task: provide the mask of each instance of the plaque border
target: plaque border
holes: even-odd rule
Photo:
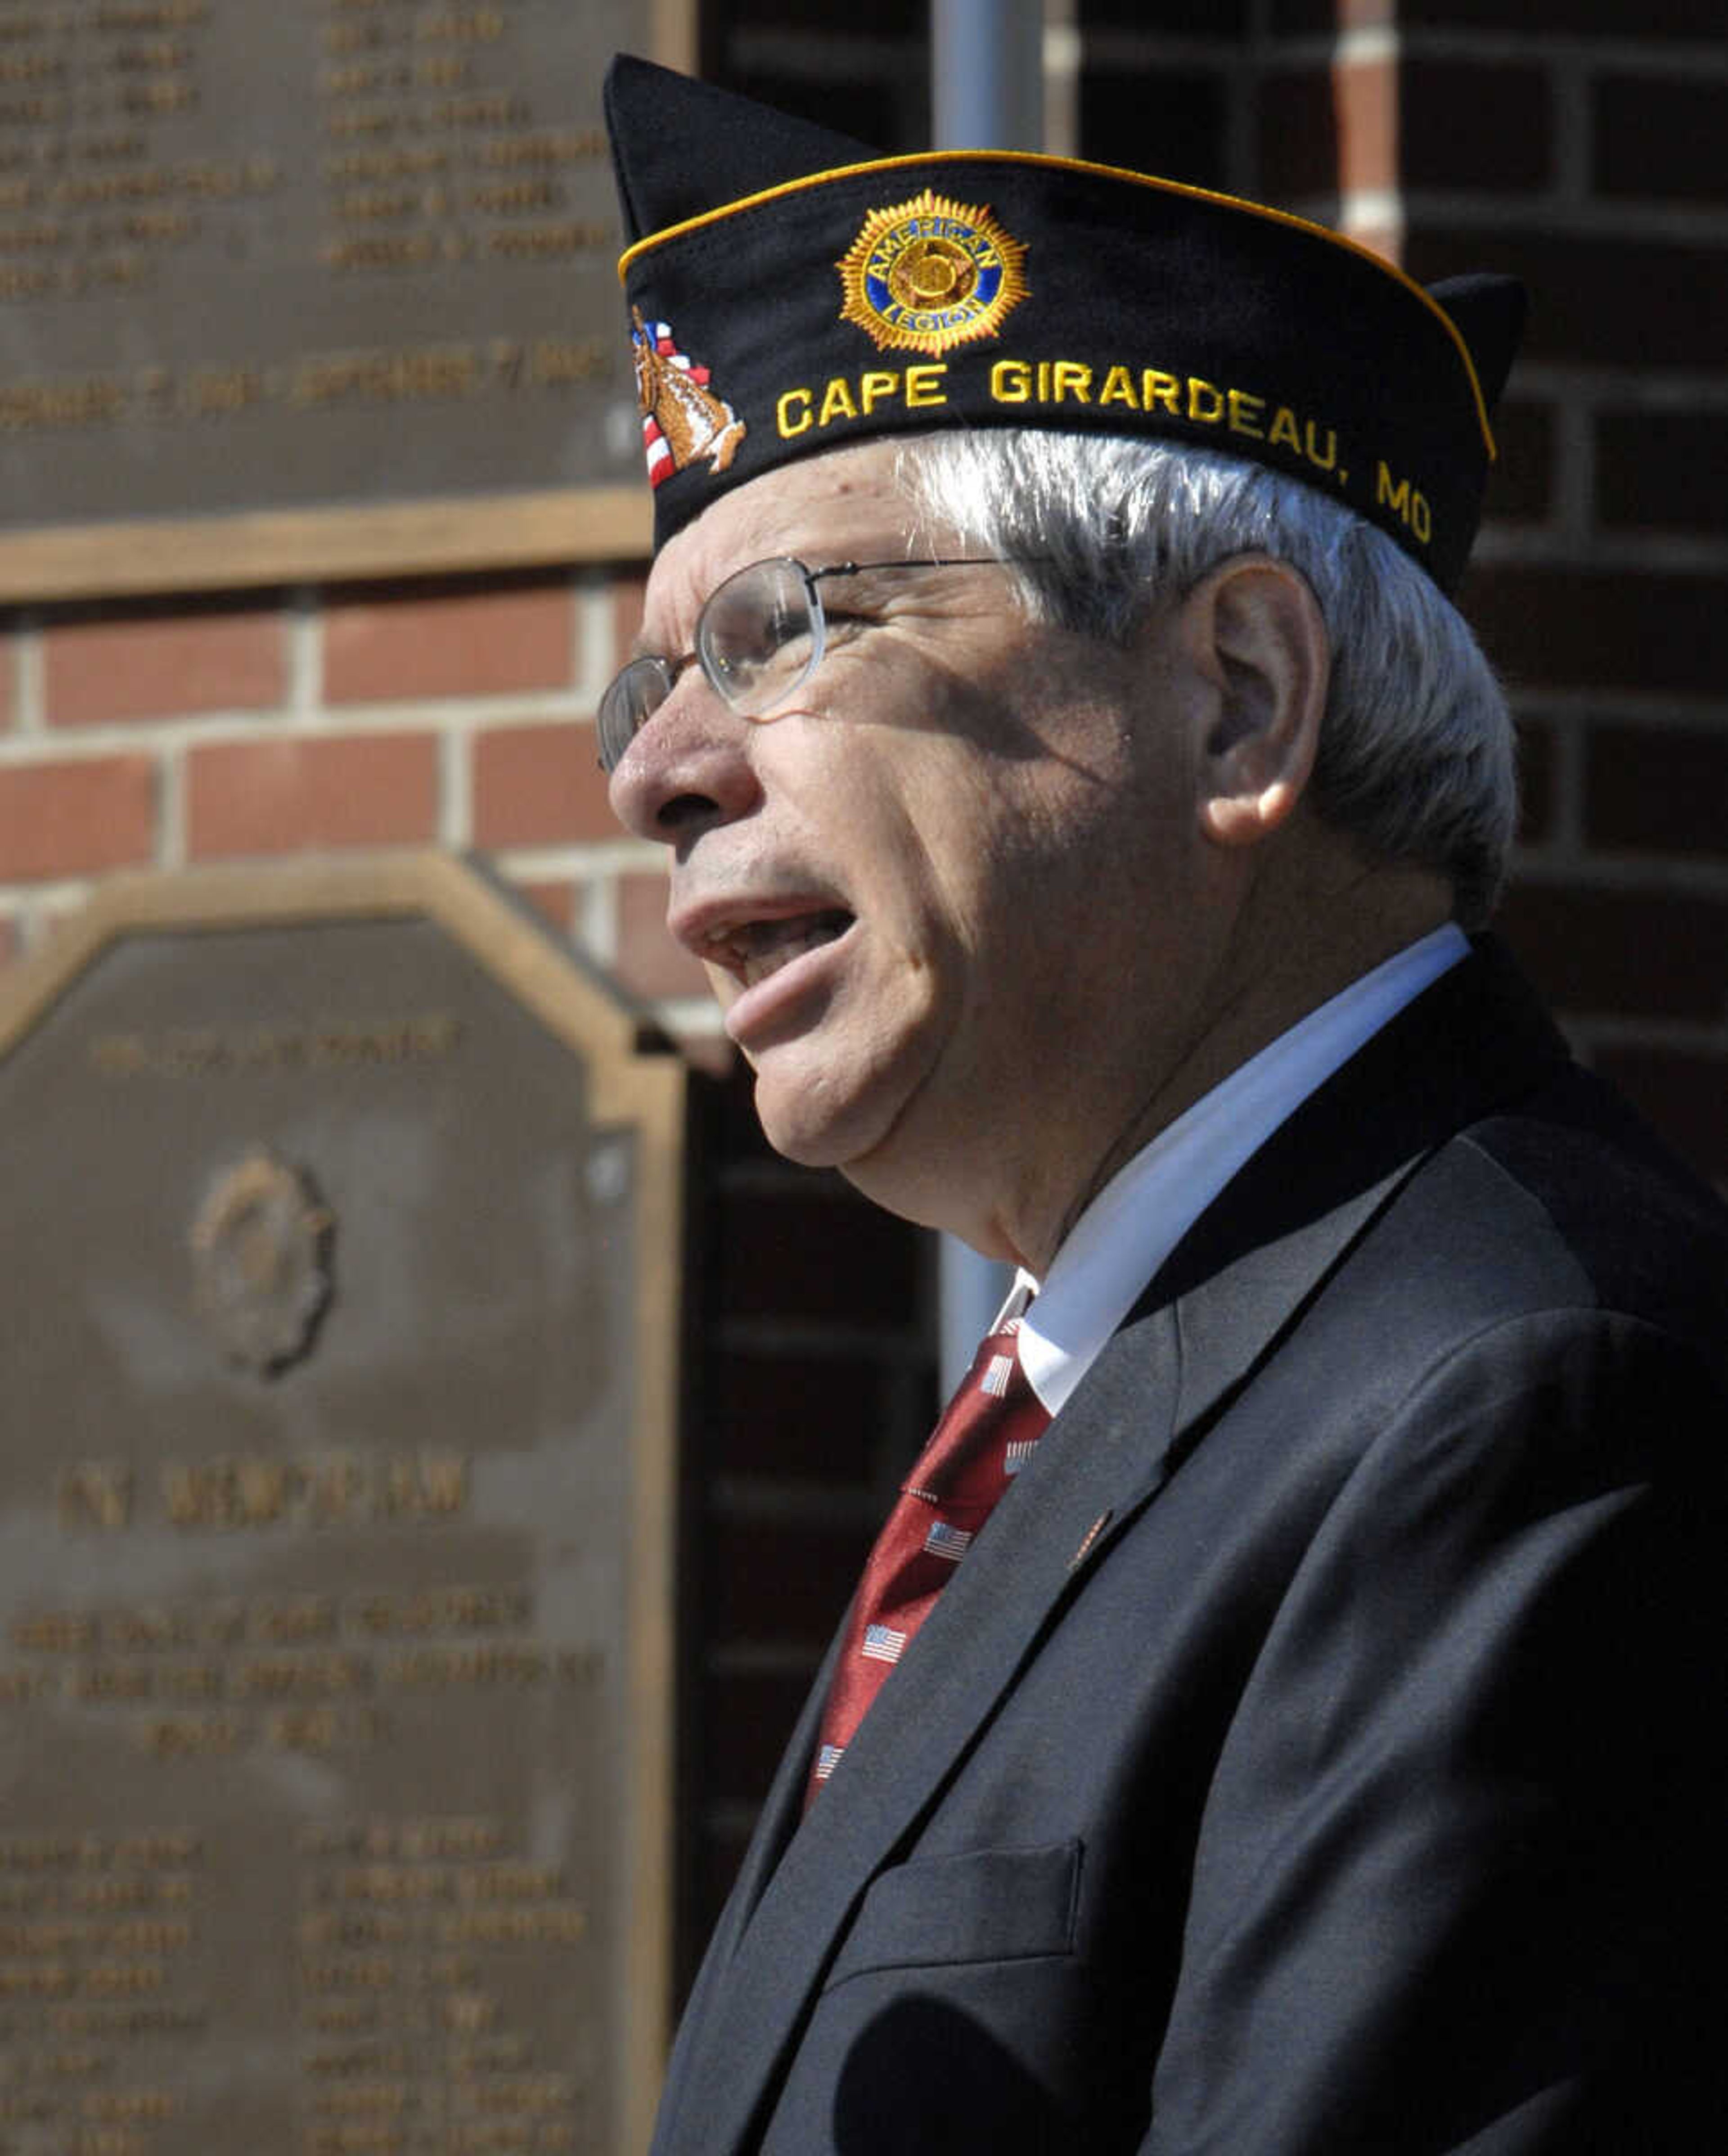
[[[41,525],[0,533],[0,607],[539,567],[565,562],[646,559],[652,552],[651,501],[645,485],[511,490],[457,495],[407,493],[361,503],[170,517],[108,518],[69,525]],[[693,73],[698,64],[697,0],[648,0],[647,55],[669,68]],[[622,348],[626,323],[621,299],[616,330]]]
[[[552,1034],[585,1060],[593,1123],[630,1124],[637,1133],[638,1226],[630,1517],[629,1655],[623,1688],[632,1706],[625,1724],[627,1802],[618,1826],[626,1876],[618,2148],[645,2149],[650,2138],[670,2041],[674,1907],[679,1857],[675,1802],[678,1463],[688,1070],[652,1013],[551,932],[478,858],[428,850],[115,875],[37,950],[0,972],[0,1062],[12,1052],[106,948],[130,934],[176,931],[187,935],[333,920],[432,920]]]
[[[572,562],[647,560],[651,552],[651,500],[645,484],[458,496],[404,496],[372,504],[175,519],[139,518],[84,525],[46,526],[0,536],[0,606],[335,583],[547,566]]]

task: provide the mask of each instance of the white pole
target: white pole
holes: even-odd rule
[[[1039,150],[1043,143],[1043,0],[932,0],[932,120],[937,147]],[[955,1238],[941,1237],[938,1270],[941,1377],[944,1398],[959,1384],[982,1337],[1006,1295],[1013,1276],[1007,1267],[986,1259]]]

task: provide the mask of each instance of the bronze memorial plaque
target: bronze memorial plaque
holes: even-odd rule
[[[25,2156],[516,2156],[641,2148],[664,2051],[669,1911],[672,1495],[681,1205],[683,1070],[622,1004],[462,864],[413,857],[347,868],[141,880],[111,889],[0,1000],[0,1158],[8,1255],[0,1372],[0,2148]]]
[[[646,537],[640,434],[616,270],[618,227],[598,95],[606,59],[618,48],[687,60],[692,0],[0,0],[0,418],[8,481],[0,501],[0,600],[37,596],[641,551]]]

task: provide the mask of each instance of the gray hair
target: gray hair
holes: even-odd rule
[[[1461,615],[1389,538],[1307,485],[1208,449],[1074,434],[995,429],[932,432],[903,444],[900,479],[922,516],[948,529],[965,552],[1043,557],[1020,569],[1022,591],[1033,616],[1118,644],[1126,640],[1160,593],[1184,591],[1224,558],[1257,551],[1290,563],[1313,588],[1331,643],[1331,685],[1309,797],[1321,817],[1375,855],[1436,870],[1452,881],[1459,922],[1478,927],[1493,911],[1516,819],[1512,725],[1503,692]]]

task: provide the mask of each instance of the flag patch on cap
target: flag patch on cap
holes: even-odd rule
[[[639,309],[633,309],[632,357],[649,481],[654,488],[699,457],[706,456],[711,473],[726,471],[748,429],[731,406],[711,389],[708,367],[694,364],[682,351],[668,321],[644,319]]]

